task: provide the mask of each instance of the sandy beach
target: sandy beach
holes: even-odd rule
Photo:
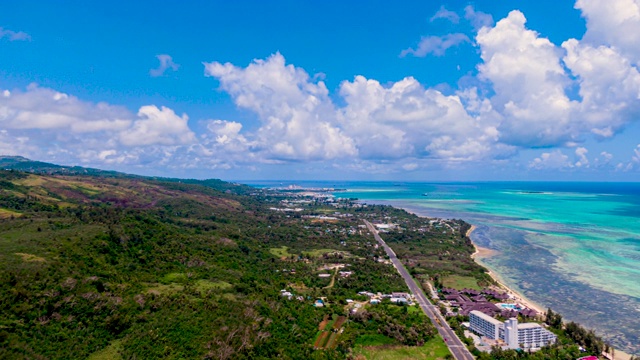
[[[475,251],[471,256],[474,260],[487,269],[489,275],[498,283],[500,287],[510,295],[514,301],[524,306],[535,310],[540,313],[545,313],[546,311],[542,306],[528,299],[518,292],[504,284],[504,281],[495,273],[487,268],[486,264],[482,263],[481,259],[490,257],[498,253],[498,251],[491,249],[479,246],[472,241]],[[473,225],[470,228],[465,235],[470,238],[471,233],[477,228]]]

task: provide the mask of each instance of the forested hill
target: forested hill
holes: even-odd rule
[[[358,291],[382,292],[407,291],[393,267],[382,262],[383,251],[374,247],[369,233],[358,230],[359,219],[346,217],[327,222],[302,215],[337,210],[311,204],[301,213],[292,214],[268,209],[282,199],[248,187],[214,180],[206,181],[146,178],[134,176],[109,176],[0,170],[0,359],[139,358],[216,358],[345,358],[357,339],[372,337],[384,343],[411,346],[437,340],[433,326],[419,313],[385,303],[363,310],[346,325],[344,315],[350,313],[346,299],[367,300]],[[353,276],[339,277],[336,262],[348,267]],[[314,308],[315,300],[324,299],[325,307]],[[329,273],[329,277],[318,277],[319,272]]]
[[[66,166],[33,160],[20,156],[14,156],[0,155],[0,169],[5,170],[14,170],[44,175],[81,175],[108,178],[119,178],[145,180],[147,181],[156,180],[166,182],[175,182],[201,185],[222,191],[226,191],[238,194],[247,194],[253,190],[251,187],[239,184],[231,183],[215,179],[200,180],[156,177],[147,177],[119,172],[76,166]]]

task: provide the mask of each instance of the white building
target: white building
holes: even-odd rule
[[[503,323],[481,312],[475,310],[470,312],[469,328],[476,333],[487,338],[495,340],[501,340],[505,342],[508,348],[512,349],[523,348],[539,348],[556,342],[557,336],[537,323],[528,323],[518,324],[517,318],[511,318]]]
[[[486,337],[490,339],[496,340],[500,339],[500,331],[503,327],[503,323],[498,320],[479,311],[474,310],[470,312],[469,317],[470,329],[480,335]]]
[[[544,328],[539,324],[535,323],[531,323],[517,324],[517,319],[516,321],[518,332],[518,344],[524,344],[524,348],[539,348],[543,346],[555,343],[557,338],[556,335]]]

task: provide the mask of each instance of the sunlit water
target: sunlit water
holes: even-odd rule
[[[472,235],[473,241],[480,246],[496,250],[496,255],[479,261],[499,275],[505,283],[540,305],[553,308],[565,317],[595,330],[617,348],[633,353],[640,353],[640,271],[640,183],[402,183],[380,182],[303,182],[298,185],[342,188],[348,191],[334,193],[338,197],[357,198],[370,203],[384,203],[400,207],[424,216],[464,219],[478,227]]]

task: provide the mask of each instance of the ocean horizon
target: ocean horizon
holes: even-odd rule
[[[262,187],[274,187],[295,184],[304,187],[317,187],[341,189],[333,193],[337,197],[358,199],[366,203],[385,204],[405,209],[420,216],[463,219],[477,227],[470,237],[477,246],[493,250],[493,256],[476,259],[493,272],[508,286],[544,308],[549,307],[562,314],[567,321],[574,321],[595,331],[617,349],[632,353],[640,353],[640,323],[633,320],[640,315],[640,198],[640,183],[586,182],[475,182],[319,181],[254,181],[247,184]]]

